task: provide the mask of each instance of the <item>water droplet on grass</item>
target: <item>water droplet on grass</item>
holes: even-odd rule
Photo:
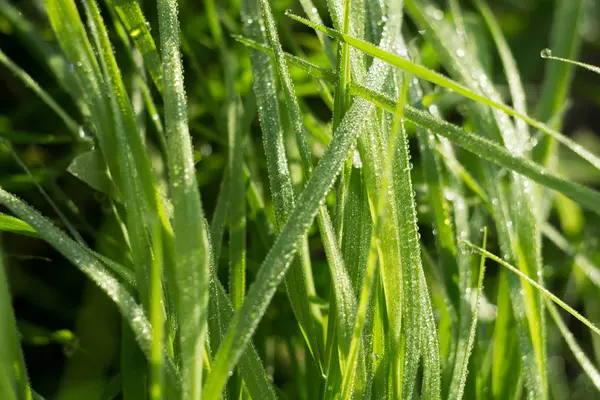
[[[550,49],[546,48],[545,48],[541,50],[540,55],[543,58],[547,58],[552,57],[552,51]]]

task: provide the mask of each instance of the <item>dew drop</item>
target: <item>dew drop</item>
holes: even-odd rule
[[[545,48],[541,50],[540,55],[543,58],[547,58],[552,57],[552,52],[549,48]]]

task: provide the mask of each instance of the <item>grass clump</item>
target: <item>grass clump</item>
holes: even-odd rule
[[[477,0],[466,6],[451,0],[446,10],[430,0],[381,1],[333,0],[205,2],[202,7],[187,1],[42,0],[38,9],[10,0],[0,0],[1,64],[10,72],[9,83],[23,89],[0,115],[0,234],[0,397],[8,399],[55,398],[191,399],[242,398],[264,399],[443,398],[585,398],[600,389],[598,309],[597,224],[600,218],[598,137],[574,134],[568,124],[570,87],[575,98],[598,94],[597,86],[579,94],[574,67],[599,72],[596,66],[577,61],[581,47],[594,39],[580,37],[581,28],[597,24],[585,19],[583,1],[558,1],[533,60],[514,41],[528,34],[526,26],[512,27],[506,21],[521,14]],[[61,342],[65,348],[56,367],[43,356]],[[18,301],[20,287],[26,301],[45,313],[42,319]],[[46,299],[42,302],[26,287],[33,282]],[[546,61],[543,80],[534,76]],[[547,6],[532,4],[533,16]],[[523,69],[523,58],[536,67]]]

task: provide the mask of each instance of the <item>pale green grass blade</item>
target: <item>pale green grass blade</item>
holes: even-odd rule
[[[242,355],[239,362],[238,367],[245,384],[252,397],[260,399],[271,400],[277,399],[274,388],[269,379],[258,354],[253,345],[251,343]],[[217,347],[220,343],[226,331],[227,326],[234,314],[234,309],[230,299],[225,290],[218,281],[216,275],[211,279],[210,298],[210,313],[209,322],[211,337],[211,345]]]
[[[516,330],[514,317],[512,313],[511,296],[508,277],[509,271],[504,270],[500,272],[498,288],[497,313],[494,330],[493,357],[491,384],[491,394],[494,399],[514,399],[517,395],[517,389],[522,372],[521,359],[519,352],[518,337]]]
[[[0,397],[10,399],[30,400],[32,397],[27,370],[25,364],[20,345],[19,335],[17,330],[16,321],[12,307],[12,303],[5,271],[2,252],[0,250],[0,319],[2,322],[0,330],[0,373]]]
[[[108,4],[115,8],[135,46],[139,50],[143,57],[145,65],[149,72],[153,82],[161,93],[163,89],[163,64],[161,64],[161,57],[157,49],[154,41],[150,33],[150,25],[145,19],[142,13],[139,3],[135,0],[105,0]]]
[[[246,216],[245,193],[244,162],[241,120],[241,103],[234,97],[229,99],[228,121],[229,141],[228,168],[230,188],[229,211],[229,225],[230,229],[229,242],[230,284],[230,293],[235,308],[240,308],[244,297],[246,282]]]
[[[6,214],[0,213],[0,231],[6,232],[33,237],[39,237],[38,233],[28,224],[19,219]]]
[[[286,217],[294,206],[294,195],[289,167],[283,141],[283,129],[280,118],[279,104],[277,100],[276,82],[272,65],[268,56],[252,49],[250,55],[253,78],[253,87],[258,107],[258,114],[261,125],[264,151],[266,157],[267,167],[275,216],[275,230],[279,232],[285,221]],[[321,328],[317,325],[321,320],[320,312],[311,307],[308,297],[315,294],[314,285],[310,279],[310,256],[305,252],[306,248],[300,240],[298,244],[300,251],[299,257],[293,262],[290,272],[284,277],[289,300],[301,330],[307,342],[310,351],[319,369],[323,371],[322,340]],[[243,2],[241,12],[245,35],[256,41],[267,42],[266,32],[259,2],[255,0],[247,0]]]
[[[34,79],[21,68],[18,66],[0,49],[0,63],[4,65],[18,78],[38,96],[44,103],[50,107],[53,111],[64,123],[74,138],[78,140],[82,140],[79,134],[78,125],[68,114],[44,89],[40,87]]]
[[[173,230],[175,238],[175,254],[177,287],[176,300],[178,315],[183,384],[182,391],[183,399],[200,399],[202,383],[202,368],[207,325],[210,260],[207,230],[196,180],[196,173],[193,158],[193,150],[188,128],[186,99],[180,49],[180,33],[177,15],[177,2],[172,0],[159,0],[158,6],[163,72],[163,94],[165,109],[165,127],[168,149],[169,182],[173,206]]]
[[[485,270],[485,254],[481,254],[481,259],[479,269],[479,274],[475,304],[472,314],[472,318],[466,346],[463,352],[458,354],[456,361],[456,366],[451,385],[449,398],[459,400],[463,398],[468,372],[469,360],[474,344],[477,328],[478,314],[481,296],[483,288],[483,281]],[[486,249],[487,239],[487,229],[485,229],[484,234],[482,248]]]
[[[600,335],[600,329],[570,306],[538,283],[524,274],[518,269],[513,266],[502,259],[474,244],[464,240],[465,245],[469,246],[478,252],[495,261],[505,267],[535,288],[544,295],[547,299],[551,300],[585,325],[596,335]]]
[[[600,74],[600,67],[569,59],[553,56],[550,49],[543,49],[540,54],[542,58],[552,60],[558,61],[573,65],[578,66],[591,71],[597,74]]]
[[[221,252],[223,237],[229,211],[230,195],[230,185],[229,181],[230,177],[226,170],[226,172],[221,182],[219,193],[217,199],[217,201],[210,225],[211,253],[215,267],[218,267]]]
[[[475,92],[455,81],[415,63],[380,48],[376,46],[351,36],[345,35],[335,30],[320,25],[316,25],[302,18],[292,14],[286,14],[291,18],[341,41],[346,42],[352,46],[374,57],[380,58],[394,66],[466,97],[504,112],[509,115],[519,119],[551,136],[563,144],[575,153],[600,170],[600,158],[587,150],[583,147],[561,133],[532,118],[517,111],[513,108],[482,95]]]
[[[419,270],[420,288],[420,302],[421,312],[420,314],[422,327],[421,332],[423,367],[422,398],[437,399],[441,399],[442,362],[440,345],[438,337],[438,330],[431,302],[431,298],[427,286],[423,269]]]
[[[208,398],[218,396],[226,382],[228,373],[235,365],[267,307],[278,285],[284,277],[287,268],[291,262],[299,241],[309,228],[313,219],[317,213],[321,201],[335,181],[364,122],[366,112],[371,106],[363,101],[356,101],[348,112],[304,189],[298,198],[298,202],[289,216],[273,246],[269,252],[248,292],[241,309],[237,310],[215,358],[212,373],[208,378],[203,391],[204,396]],[[373,74],[373,84],[376,88],[382,80],[382,66],[378,65]]]
[[[574,259],[575,265],[581,268],[581,269],[592,283],[598,288],[600,288],[600,270],[592,261],[592,260],[580,252],[573,246],[569,243],[567,239],[560,234],[556,229],[549,224],[544,224],[542,227],[542,233],[560,249]]]
[[[150,298],[149,307],[150,323],[152,326],[152,346],[149,361],[150,367],[148,389],[150,400],[160,400],[165,398],[164,379],[164,355],[163,351],[165,340],[165,316],[163,310],[164,299],[163,294],[162,274],[163,270],[163,241],[161,235],[161,226],[157,220],[152,225],[153,232],[152,233],[153,240],[152,247],[152,260],[149,271],[149,294]]]
[[[575,357],[598,391],[600,391],[600,374],[592,362],[587,356],[584,350],[579,345],[575,337],[570,331],[562,319],[558,311],[554,305],[547,301],[547,307],[550,314]]]
[[[12,195],[0,188],[0,202],[26,223],[36,230],[40,236],[71,262],[100,287],[115,303],[135,334],[136,340],[146,356],[150,359],[152,344],[151,327],[142,308],[124,286],[108,272],[103,264],[97,260],[78,244],[54,226],[33,209]],[[167,385],[169,392],[173,394],[178,392],[180,386],[179,375],[171,359],[166,359],[166,368]]]

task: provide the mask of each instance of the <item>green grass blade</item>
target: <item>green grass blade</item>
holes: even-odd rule
[[[342,350],[340,363],[345,364],[345,354],[350,345],[352,334],[352,319],[356,312],[356,299],[352,289],[351,282],[344,264],[342,255],[332,225],[327,208],[323,205],[319,208],[318,219],[323,244],[327,257],[333,284],[337,312],[336,319],[338,323],[339,344]],[[305,176],[309,177],[312,173],[312,164],[307,142],[306,133],[299,106],[281,45],[278,39],[274,20],[267,0],[261,0],[261,5],[266,26],[266,32],[268,40],[274,53],[278,73],[282,86],[290,119],[300,155],[302,167]],[[365,378],[360,374],[364,373],[361,367],[353,377],[359,381]]]
[[[289,167],[283,141],[283,129],[280,118],[279,104],[277,100],[276,83],[273,69],[268,56],[252,49],[250,54],[253,78],[253,87],[258,107],[258,114],[261,125],[264,151],[266,159],[272,198],[275,214],[275,230],[279,232],[287,216],[294,206],[294,195]],[[290,272],[285,276],[286,288],[291,305],[302,332],[305,337],[311,353],[320,370],[322,371],[322,335],[317,323],[320,319],[320,312],[314,310],[309,303],[308,296],[314,294],[314,284],[309,280],[310,258],[304,252],[306,247],[299,241],[302,256],[293,262]],[[259,2],[255,0],[245,0],[242,5],[242,18],[245,35],[254,40],[263,42],[267,41],[266,32]]]
[[[161,93],[163,89],[163,74],[160,54],[150,33],[150,24],[145,20],[138,2],[134,0],[106,0],[106,2],[115,8],[135,46],[143,56],[144,63],[149,72],[153,82]]]
[[[52,109],[57,116],[63,121],[73,137],[78,140],[84,139],[79,136],[79,129],[77,124],[59,104],[42,88],[38,84],[30,75],[17,65],[0,49],[0,63],[4,65],[18,78],[28,87],[47,105]]]
[[[30,400],[32,395],[29,383],[29,379],[21,349],[11,298],[4,266],[2,252],[0,252],[0,319],[2,322],[0,330],[0,358],[2,361],[0,364],[0,397],[8,399],[13,399]]]
[[[568,345],[576,359],[590,379],[598,391],[600,391],[600,374],[592,362],[587,356],[584,350],[579,345],[575,337],[570,331],[562,319],[558,311],[554,305],[547,301],[547,307],[551,316]]]
[[[18,217],[37,231],[39,235],[99,286],[115,303],[135,334],[136,340],[146,356],[150,359],[152,344],[151,327],[142,308],[125,287],[107,271],[105,266],[75,242],[30,207],[12,195],[0,188],[0,203],[9,209]],[[168,359],[166,363],[166,369],[167,385],[171,393],[176,393],[180,387],[179,375],[172,361]]]
[[[525,92],[521,80],[513,55],[503,34],[499,24],[490,8],[485,0],[474,0],[476,5],[484,19],[494,40],[500,56],[508,83],[511,95],[513,106],[516,111],[527,116],[527,108]],[[517,127],[523,134],[528,135],[527,126],[522,120],[517,120]]]
[[[28,224],[19,219],[6,214],[0,213],[0,231],[6,232],[33,237],[39,237],[39,234]]]
[[[507,262],[491,253],[467,241],[464,241],[465,245],[469,246],[478,252],[495,261],[505,267],[535,288],[547,298],[555,303],[588,327],[591,331],[597,335],[600,335],[600,329],[570,306],[538,283]]]
[[[173,228],[175,239],[175,253],[177,284],[178,290],[176,294],[180,329],[180,344],[182,360],[183,399],[200,399],[202,376],[202,368],[208,309],[209,251],[207,231],[197,183],[187,119],[187,104],[185,94],[183,72],[180,53],[179,24],[177,17],[177,2],[172,0],[159,0],[158,6],[163,72],[163,93],[165,105],[165,127],[168,149],[169,180],[174,212],[173,217]]]
[[[505,105],[475,92],[455,81],[415,63],[380,48],[374,45],[348,35],[345,35],[335,30],[320,25],[316,25],[302,18],[292,14],[286,14],[291,18],[326,34],[334,38],[347,43],[371,56],[379,58],[389,63],[394,66],[414,75],[448,89],[466,97],[504,112],[509,115],[519,119],[551,136],[563,144],[575,153],[600,170],[600,158],[587,150],[583,147],[561,133],[532,118],[517,111],[513,108]]]
[[[542,58],[552,60],[558,61],[573,65],[578,66],[593,72],[600,75],[600,67],[595,66],[581,62],[565,58],[557,57],[552,55],[551,49],[543,49],[540,54]]]
[[[204,396],[210,398],[219,395],[227,379],[228,372],[233,368],[256,327],[292,259],[299,241],[309,228],[313,219],[317,213],[321,201],[333,184],[335,179],[344,163],[365,119],[365,111],[371,107],[368,103],[360,101],[354,103],[341,124],[321,160],[298,199],[297,204],[289,216],[273,246],[269,252],[249,290],[242,306],[236,313],[215,358],[212,373],[207,380],[203,392]],[[381,70],[377,69],[373,77],[375,88],[382,78]]]
[[[459,400],[463,397],[467,378],[469,361],[474,344],[477,327],[478,315],[480,302],[483,286],[483,281],[485,270],[485,254],[482,253],[479,269],[479,274],[475,304],[472,314],[472,318],[465,350],[457,356],[455,370],[452,380],[449,398]],[[487,229],[485,229],[484,234],[482,248],[486,249],[487,239]]]

